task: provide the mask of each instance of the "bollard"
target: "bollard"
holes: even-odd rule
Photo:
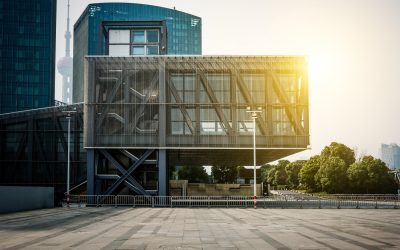
[[[208,208],[210,208],[210,197],[208,196],[207,198]]]

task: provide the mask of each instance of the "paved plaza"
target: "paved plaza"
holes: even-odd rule
[[[219,208],[215,209],[159,208],[59,208],[0,215],[0,249],[400,249],[400,210],[393,209],[232,209]]]

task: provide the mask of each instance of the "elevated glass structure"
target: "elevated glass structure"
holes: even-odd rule
[[[201,44],[201,18],[196,16],[172,9],[149,5],[128,3],[98,3],[94,4],[90,4],[85,10],[74,26],[74,70],[73,102],[83,102],[83,70],[84,56],[89,55],[103,55],[118,56],[141,55],[160,55],[164,54],[185,55],[200,55],[202,51]]]
[[[0,0],[0,109],[0,113],[5,113],[42,107],[52,106],[54,102],[55,54],[56,18],[56,1],[50,0],[36,0],[32,1],[20,0],[16,0],[10,1]]]
[[[152,164],[159,169],[158,187],[162,190],[162,169],[167,166],[182,165],[252,165],[253,157],[253,132],[256,128],[257,164],[263,164],[306,149],[309,144],[308,107],[308,88],[307,67],[304,57],[279,57],[257,56],[251,57],[229,56],[191,56],[87,57],[86,70],[84,113],[84,135],[85,147],[88,151],[88,180],[112,178],[119,179],[134,191],[139,187],[133,176],[130,180],[120,177],[128,175],[130,167],[142,164]],[[262,109],[254,129],[251,114],[246,112],[247,107]],[[92,188],[94,193],[112,194],[116,189],[106,183],[100,189]],[[112,177],[106,172],[96,176],[100,169],[108,169],[118,175]],[[144,189],[138,193],[146,194]]]

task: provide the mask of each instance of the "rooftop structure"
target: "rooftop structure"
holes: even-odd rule
[[[149,5],[128,3],[97,3],[93,4],[89,4],[74,26],[74,70],[73,102],[83,102],[83,69],[84,57],[88,55],[103,55],[118,56],[141,55],[160,55],[164,54],[183,55],[200,55],[202,51],[201,42],[201,18],[178,10]]]

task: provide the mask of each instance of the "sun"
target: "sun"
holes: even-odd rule
[[[313,79],[314,80],[321,80],[326,79],[333,75],[335,71],[336,66],[336,57],[333,52],[323,51],[318,50],[320,51],[314,51],[308,54],[307,57],[308,66],[309,74],[309,78]]]

